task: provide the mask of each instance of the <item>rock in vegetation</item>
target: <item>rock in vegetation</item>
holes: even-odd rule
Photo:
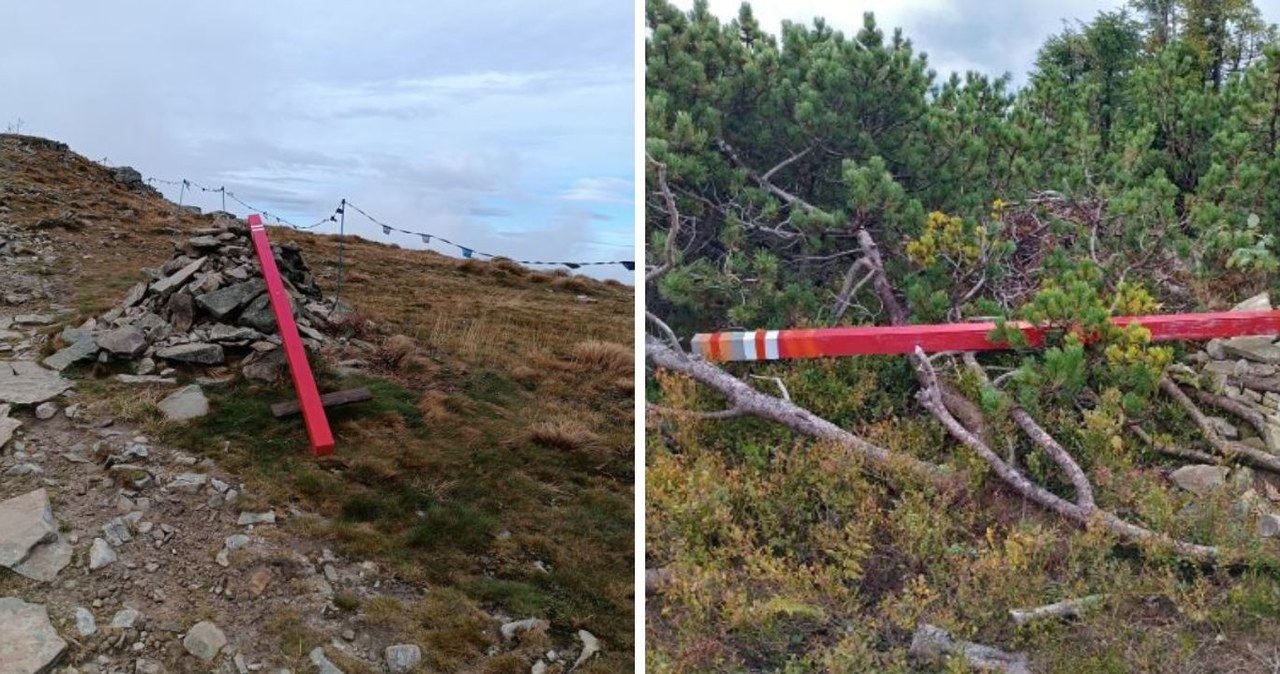
[[[27,603],[17,597],[2,597],[0,601],[0,672],[7,674],[43,674],[50,671],[67,650],[67,644],[56,631],[50,621],[45,606]]]
[[[549,629],[550,625],[548,621],[542,619],[532,618],[513,621],[501,625],[500,630],[502,635],[505,640],[510,640],[514,638],[519,634],[531,631],[537,631],[541,632]]]
[[[211,662],[227,643],[227,638],[220,628],[214,623],[207,621],[202,621],[192,626],[183,640],[183,645],[188,653],[206,662]]]
[[[209,411],[209,403],[200,386],[192,384],[182,388],[169,395],[162,400],[157,405],[159,409],[169,421],[181,422],[205,416]]]
[[[268,511],[256,513],[254,512],[242,511],[239,515],[237,523],[240,526],[255,524],[275,524],[275,515],[274,511]]]
[[[1225,485],[1228,469],[1225,467],[1205,464],[1184,465],[1170,473],[1170,479],[1181,488],[1202,497],[1207,496]]]
[[[588,631],[580,629],[577,633],[578,638],[583,642],[583,650],[575,662],[571,669],[576,669],[582,665],[601,650],[600,644],[598,639]]]
[[[420,648],[416,645],[408,644],[400,644],[387,647],[383,653],[389,670],[393,674],[406,674],[414,669],[421,662],[422,656]]]
[[[316,665],[319,674],[346,674],[330,661],[327,658],[322,647],[315,647],[309,654],[309,658],[312,663]]]

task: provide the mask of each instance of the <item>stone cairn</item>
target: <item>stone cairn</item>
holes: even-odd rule
[[[132,286],[119,305],[77,327],[63,329],[61,339],[66,346],[44,360],[44,365],[60,371],[74,363],[95,360],[99,362],[126,361],[134,363],[134,375],[118,375],[122,381],[167,383],[174,365],[235,367],[248,379],[274,381],[283,374],[285,363],[273,311],[244,221],[221,216],[212,227],[193,231],[193,237],[175,244],[176,254],[160,268],[142,270],[149,279]],[[272,245],[304,344],[315,352],[331,340],[320,330],[333,328],[331,322],[351,313],[348,307],[325,304],[318,286],[296,245]]]
[[[1247,336],[1227,339],[1217,339],[1207,342],[1204,350],[1190,354],[1186,364],[1176,365],[1170,369],[1170,375],[1181,383],[1224,395],[1261,415],[1263,429],[1260,434],[1252,425],[1218,416],[1210,419],[1222,437],[1274,454],[1280,454],[1280,344],[1274,336]],[[1269,295],[1264,292],[1235,306],[1234,311],[1272,311]]]

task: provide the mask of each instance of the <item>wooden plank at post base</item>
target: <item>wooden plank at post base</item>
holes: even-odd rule
[[[326,408],[370,400],[374,397],[368,388],[362,387],[361,388],[351,389],[329,393],[320,396],[321,405]],[[278,418],[297,414],[302,410],[298,401],[294,400],[273,404],[271,408],[273,415]]]
[[[324,456],[333,452],[334,441],[306,354],[294,320],[288,296],[279,273],[261,217],[256,214],[248,215],[250,234],[260,265],[279,332],[312,449],[314,456]]]
[[[929,353],[948,351],[989,351],[1010,349],[1008,344],[989,341],[987,336],[997,325],[991,322],[893,326],[878,326],[736,332],[699,333],[693,339],[694,351],[710,361],[749,361],[866,355],[902,355],[912,353],[918,347]],[[1280,335],[1280,311],[1254,311],[1117,317],[1112,319],[1114,324],[1121,326],[1137,323],[1148,329],[1154,342],[1203,340],[1251,335]],[[1043,346],[1047,329],[1022,322],[1010,322],[1009,325],[1022,331],[1031,348]]]

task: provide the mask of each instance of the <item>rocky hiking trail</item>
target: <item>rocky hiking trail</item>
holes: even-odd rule
[[[259,278],[242,243],[244,225],[230,216],[208,229],[184,234],[170,260],[124,294],[123,302],[97,318],[76,322],[77,311],[53,300],[68,296],[68,277],[47,272],[76,257],[46,230],[6,227],[0,203],[0,511],[0,674],[210,672],[425,672],[430,659],[427,645],[397,641],[350,606],[390,601],[414,604],[435,590],[405,583],[380,563],[335,555],[332,544],[308,534],[322,518],[286,502],[269,503],[211,457],[161,441],[142,426],[113,413],[112,401],[84,393],[77,364],[110,366],[115,384],[161,394],[157,409],[170,424],[182,424],[210,413],[202,387],[240,378],[280,382],[284,366]],[[533,673],[574,671],[605,647],[587,630],[577,630],[574,648],[547,649],[547,620],[486,613],[482,640],[490,656],[517,652]],[[342,367],[358,367],[371,346],[352,339],[339,344],[324,333],[330,314],[295,248],[278,249],[310,350],[327,352]]]

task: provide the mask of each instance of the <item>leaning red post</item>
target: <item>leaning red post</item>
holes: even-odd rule
[[[281,279],[261,217],[255,214],[248,216],[250,233],[261,268],[296,392],[314,456],[324,456],[333,452],[334,441],[321,399],[294,318],[288,295]]]

